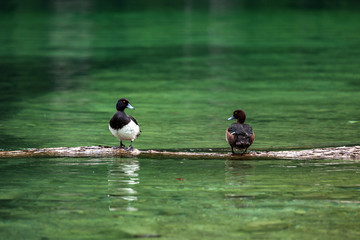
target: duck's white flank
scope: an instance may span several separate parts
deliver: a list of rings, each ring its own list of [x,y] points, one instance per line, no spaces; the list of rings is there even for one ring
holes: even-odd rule
[[[132,141],[136,139],[140,132],[140,128],[139,127],[135,122],[131,120],[129,123],[120,129],[112,129],[109,123],[109,129],[112,134],[120,140],[127,140]]]

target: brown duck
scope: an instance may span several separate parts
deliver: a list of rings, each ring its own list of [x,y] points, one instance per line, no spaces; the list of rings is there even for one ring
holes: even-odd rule
[[[246,153],[247,150],[250,145],[254,142],[255,136],[253,130],[251,126],[247,124],[244,124],[246,117],[245,112],[241,110],[235,110],[232,116],[227,120],[237,119],[237,123],[233,123],[226,131],[226,139],[229,144],[231,147],[232,153],[234,153],[234,148],[241,150],[245,149],[243,153]]]

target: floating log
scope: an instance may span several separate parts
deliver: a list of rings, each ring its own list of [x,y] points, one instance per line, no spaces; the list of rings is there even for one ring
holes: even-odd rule
[[[237,154],[214,152],[189,152],[185,151],[177,152],[173,151],[151,150],[141,150],[135,149],[132,151],[126,151],[126,150],[114,147],[98,146],[86,146],[82,147],[70,147],[50,148],[32,149],[12,151],[0,151],[0,158],[48,157],[132,157],[155,158],[173,158],[196,159],[222,159],[239,160],[265,158],[282,159],[349,159],[360,160],[360,146],[342,147],[333,147],[302,150],[280,151],[251,151],[245,154]]]

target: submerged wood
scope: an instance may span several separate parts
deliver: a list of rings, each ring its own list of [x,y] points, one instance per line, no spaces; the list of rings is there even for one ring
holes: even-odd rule
[[[50,148],[32,149],[12,151],[0,151],[0,158],[32,157],[115,157],[134,157],[138,156],[152,158],[174,158],[197,159],[229,159],[234,160],[262,158],[287,159],[353,159],[360,160],[360,146],[344,147],[338,147],[322,148],[303,150],[277,151],[251,151],[245,154],[217,153],[219,152],[175,152],[155,150],[147,150],[143,151],[136,149],[129,151],[115,147],[97,146],[87,146],[83,147],[70,147]]]

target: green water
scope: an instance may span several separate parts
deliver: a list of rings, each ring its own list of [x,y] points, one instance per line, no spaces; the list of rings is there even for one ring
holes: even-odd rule
[[[282,160],[230,161],[219,160],[127,159],[104,158],[100,159],[82,158],[44,158],[40,159],[9,159],[0,161],[0,180],[2,184],[0,191],[0,239],[118,239],[155,236],[161,239],[360,239],[360,213],[359,209],[360,195],[359,182],[353,179],[359,179],[359,162],[318,160],[312,161]]]
[[[235,109],[242,108],[247,114],[247,121],[255,130],[256,140],[251,149],[289,148],[350,145],[360,144],[360,70],[359,65],[360,43],[360,16],[358,10],[342,9],[245,9],[238,7],[210,5],[206,6],[191,5],[177,6],[164,10],[156,7],[142,6],[140,11],[135,7],[121,11],[95,11],[95,5],[62,3],[53,6],[51,11],[32,11],[20,10],[0,13],[0,113],[0,148],[7,150],[40,147],[80,146],[89,145],[118,145],[118,141],[108,132],[108,122],[114,113],[117,100],[121,97],[129,98],[136,111],[126,111],[137,119],[143,132],[134,146],[140,149],[197,148],[229,148],[225,140],[225,130],[230,124],[227,119]]]
[[[255,130],[256,140],[249,150],[300,148],[360,144],[360,23],[359,4],[352,0],[334,1],[278,1],[271,3],[264,1],[233,0],[191,1],[137,0],[131,1],[44,1],[2,0],[0,4],[0,150],[52,147],[97,145],[118,146],[118,140],[108,131],[108,122],[114,113],[117,99],[127,97],[136,110],[126,110],[139,121],[142,133],[133,145],[140,149],[207,149],[231,151],[225,140],[225,129],[231,124],[227,119],[235,109],[242,108],[247,114],[247,121]],[[118,239],[131,238],[194,239],[360,239],[359,161],[337,161],[255,160],[250,161],[93,158],[40,158],[36,159],[1,159],[0,164],[0,239]]]

